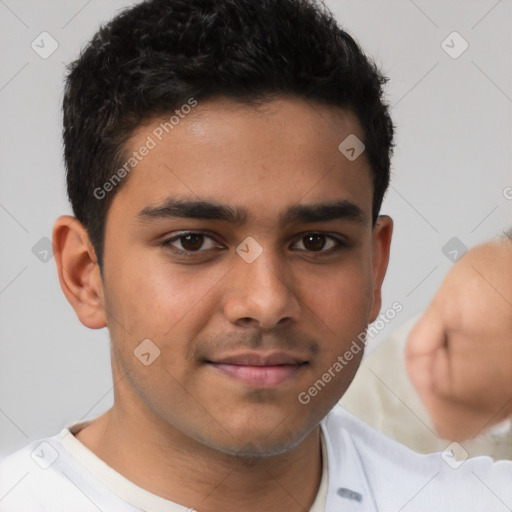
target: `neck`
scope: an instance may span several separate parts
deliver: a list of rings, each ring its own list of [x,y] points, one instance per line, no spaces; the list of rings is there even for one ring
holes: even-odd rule
[[[260,512],[264,510],[286,510],[290,512],[308,511],[314,500],[320,483],[322,467],[321,460],[320,427],[315,428],[301,443],[289,452],[277,456],[248,458],[225,454],[195,441],[181,432],[141,411],[130,408],[130,414],[122,407],[115,404],[113,408],[76,434],[77,439],[111,467],[136,485],[163,498],[203,512],[242,510],[246,512]]]

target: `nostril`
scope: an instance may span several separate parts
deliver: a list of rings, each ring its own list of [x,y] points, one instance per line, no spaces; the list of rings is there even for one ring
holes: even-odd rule
[[[241,317],[236,320],[235,325],[238,327],[245,329],[249,329],[253,330],[262,331],[262,327],[260,323],[255,318],[249,317]]]

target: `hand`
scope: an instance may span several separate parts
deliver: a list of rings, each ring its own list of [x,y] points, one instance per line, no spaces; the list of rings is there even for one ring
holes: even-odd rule
[[[508,240],[484,244],[468,252],[451,269],[431,303],[411,332],[406,346],[406,365],[410,377],[432,418],[438,434],[443,438],[460,441],[471,438],[512,414],[512,242]]]

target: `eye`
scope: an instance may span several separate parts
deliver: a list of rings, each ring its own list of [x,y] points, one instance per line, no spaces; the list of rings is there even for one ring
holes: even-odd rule
[[[168,247],[170,246],[179,253],[194,253],[201,252],[215,248],[220,248],[220,246],[212,237],[200,232],[183,232],[167,239],[162,242],[162,246]]]
[[[308,252],[330,252],[347,246],[347,243],[341,239],[334,236],[322,233],[307,233],[301,237],[295,245],[299,244],[298,250],[304,250]]]

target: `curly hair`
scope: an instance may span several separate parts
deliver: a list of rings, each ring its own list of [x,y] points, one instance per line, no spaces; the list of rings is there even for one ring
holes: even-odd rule
[[[193,98],[200,100],[223,97],[249,104],[261,103],[281,95],[291,95],[350,110],[356,115],[364,134],[365,154],[372,173],[373,189],[372,217],[375,223],[389,182],[391,157],[393,149],[393,126],[383,95],[383,88],[387,80],[349,34],[342,30],[324,5],[313,0],[147,0],[125,10],[100,28],[75,61],[68,66],[63,103],[63,136],[68,196],[75,216],[87,230],[102,269],[105,223],[109,205],[125,181],[99,201],[93,191],[106,182],[126,159],[127,143],[134,132],[143,122],[172,112]]]

